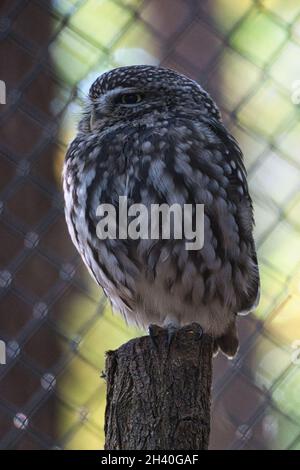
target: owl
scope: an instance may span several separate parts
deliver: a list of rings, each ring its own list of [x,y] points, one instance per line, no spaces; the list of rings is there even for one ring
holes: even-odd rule
[[[72,240],[92,276],[101,287],[115,309],[122,314],[127,322],[134,323],[145,330],[152,324],[172,330],[193,323],[199,323],[203,332],[213,337],[215,353],[220,350],[229,357],[233,357],[238,349],[236,323],[237,315],[244,315],[255,308],[259,299],[259,274],[253,234],[253,211],[247,183],[242,153],[236,141],[224,127],[218,108],[206,91],[195,81],[173,70],[156,66],[138,65],[117,68],[104,73],[91,85],[87,102],[76,136],[67,151],[64,164],[63,181],[66,220]],[[203,243],[201,249],[186,249],[186,239],[173,236],[175,231],[170,231],[170,237],[144,238],[118,236],[102,238],[97,232],[100,205],[107,204],[115,208],[115,215],[120,215],[120,197],[126,198],[128,205],[140,204],[149,209],[154,205],[162,204],[192,207],[192,214],[198,205],[203,205]],[[120,218],[116,217],[116,228],[121,224]]]

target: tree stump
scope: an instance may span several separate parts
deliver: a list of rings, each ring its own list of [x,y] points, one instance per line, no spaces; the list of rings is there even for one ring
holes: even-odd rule
[[[213,339],[203,334],[199,324],[193,324],[176,331],[170,343],[167,330],[154,326],[152,332],[152,336],[145,336],[130,341],[114,351],[108,351],[106,360],[107,402],[105,417],[105,449],[114,450],[207,450],[209,441]]]

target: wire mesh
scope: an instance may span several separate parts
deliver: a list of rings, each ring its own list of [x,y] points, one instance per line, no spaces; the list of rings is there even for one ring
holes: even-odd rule
[[[299,106],[300,100],[300,6],[298,0],[213,0],[52,0],[3,2],[0,11],[0,30],[3,67],[0,78],[6,85],[6,104],[1,104],[0,175],[0,224],[1,243],[0,298],[1,304],[0,337],[6,344],[6,365],[0,365],[0,447],[13,449],[32,448],[97,449],[103,447],[103,418],[105,403],[105,384],[100,375],[104,362],[105,351],[116,347],[140,332],[126,326],[120,318],[113,316],[100,291],[89,278],[71,244],[64,221],[60,174],[66,146],[74,134],[82,103],[92,80],[103,71],[116,66],[137,63],[162,64],[176,69],[199,81],[213,96],[220,106],[225,123],[239,141],[244,152],[256,217],[256,238],[262,282],[262,300],[256,313],[239,321],[241,347],[238,356],[230,363],[222,357],[215,359],[214,370],[211,449],[300,449],[299,375],[300,327],[300,222]]]

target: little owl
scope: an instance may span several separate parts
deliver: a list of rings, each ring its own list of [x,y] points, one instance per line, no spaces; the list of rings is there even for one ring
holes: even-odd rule
[[[101,75],[91,86],[87,104],[75,138],[67,151],[63,172],[66,220],[72,240],[93,277],[102,288],[116,310],[122,313],[126,320],[146,329],[152,324],[175,329],[194,322],[199,324],[203,331],[214,338],[215,352],[220,348],[230,358],[237,352],[236,316],[245,314],[256,307],[259,297],[259,275],[253,235],[253,213],[241,151],[237,143],[224,127],[217,107],[208,94],[194,81],[172,70],[154,66],[141,65],[116,68]],[[99,218],[96,208],[101,204],[111,204],[118,210],[119,196],[128,197],[128,205],[139,203],[149,208],[153,204],[204,205],[204,244],[200,250],[187,250],[184,238],[135,239],[122,237],[98,238],[96,229]]]

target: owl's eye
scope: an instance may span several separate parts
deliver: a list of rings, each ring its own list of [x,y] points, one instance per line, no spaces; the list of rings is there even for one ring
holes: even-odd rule
[[[129,94],[125,94],[121,95],[118,101],[119,103],[129,105],[133,105],[138,103],[142,101],[143,97],[141,94],[135,93],[127,93]]]

